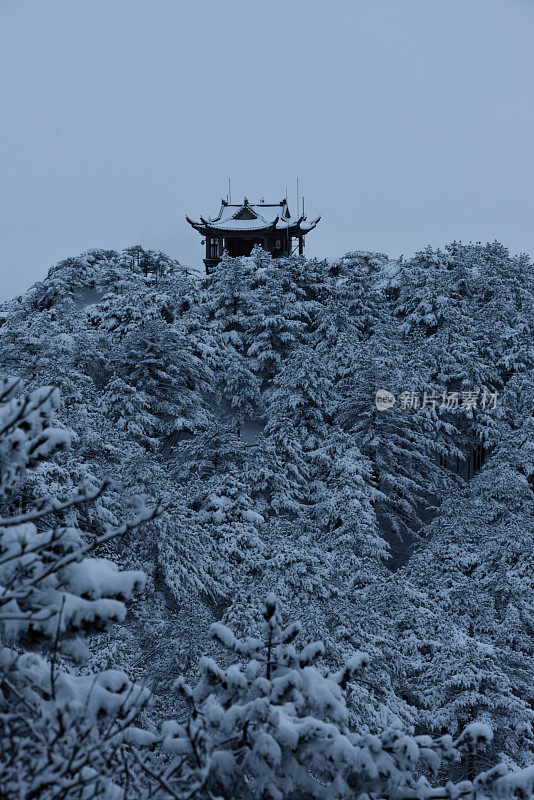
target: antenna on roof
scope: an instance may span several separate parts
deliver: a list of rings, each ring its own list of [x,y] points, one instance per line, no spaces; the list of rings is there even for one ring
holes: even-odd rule
[[[229,190],[228,194],[229,200],[229,204],[231,204],[231,180],[229,176],[228,181],[228,186]]]
[[[298,218],[299,202],[299,180],[297,176],[296,181],[296,212]]]

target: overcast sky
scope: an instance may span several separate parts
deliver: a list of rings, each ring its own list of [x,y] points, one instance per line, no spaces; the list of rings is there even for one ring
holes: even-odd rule
[[[394,256],[454,240],[501,240],[513,250],[534,253],[534,0],[279,0],[189,0],[0,0],[0,248],[1,298],[20,292],[45,275],[50,264],[93,246],[120,249],[134,243],[167,252],[184,263],[201,266],[200,236],[184,221],[184,215],[215,214],[231,175],[233,199],[282,199],[287,185],[290,207],[294,206],[297,175],[309,214],[323,213],[323,220],[307,239],[307,255],[335,256],[352,249],[380,250]]]

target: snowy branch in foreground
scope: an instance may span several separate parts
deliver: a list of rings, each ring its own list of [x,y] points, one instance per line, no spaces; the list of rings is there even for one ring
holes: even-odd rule
[[[319,642],[300,648],[294,644],[301,630],[298,622],[283,626],[276,597],[268,594],[263,611],[263,630],[261,638],[249,637],[241,641],[221,623],[212,626],[213,637],[245,664],[234,663],[224,670],[211,658],[200,659],[201,679],[194,689],[179,678],[175,687],[192,709],[186,723],[167,722],[162,729],[162,747],[173,759],[167,769],[157,773],[137,755],[138,762],[152,783],[152,791],[157,797],[190,798],[264,798],[318,798],[328,800],[381,798],[385,800],[471,800],[496,797],[521,797],[520,792],[533,785],[534,770],[511,773],[502,764],[470,781],[435,788],[420,772],[436,773],[442,763],[459,761],[462,754],[476,754],[492,741],[492,731],[483,723],[471,723],[455,741],[449,734],[436,739],[404,730],[400,723],[378,734],[357,734],[348,729],[348,716],[342,687],[357,680],[368,664],[367,654],[357,652],[344,669],[324,676],[314,665],[324,650]]]
[[[122,792],[114,782],[126,774],[132,739],[138,740],[133,723],[149,699],[149,691],[132,683],[123,672],[111,670],[95,675],[77,675],[60,668],[60,657],[82,660],[88,653],[84,637],[125,618],[125,602],[145,586],[145,575],[139,571],[120,571],[111,560],[89,556],[109,540],[128,533],[159,514],[160,503],[150,510],[137,500],[134,518],[91,537],[70,526],[45,527],[50,514],[58,515],[77,505],[95,502],[109,484],[105,481],[96,490],[80,487],[68,501],[39,501],[32,512],[0,519],[0,782],[2,796],[51,800],[121,796]],[[56,390],[46,388],[13,399],[16,382],[5,381],[0,387],[0,498],[24,472],[68,444],[68,434],[50,426],[50,419],[60,400]],[[144,732],[145,746],[151,734]]]

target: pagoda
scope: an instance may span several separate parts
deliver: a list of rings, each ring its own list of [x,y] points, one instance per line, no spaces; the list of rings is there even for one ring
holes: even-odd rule
[[[286,198],[275,204],[265,203],[262,198],[258,204],[251,204],[245,196],[242,204],[236,204],[223,200],[218,214],[215,218],[201,216],[199,222],[186,217],[187,222],[204,237],[206,252],[204,262],[208,275],[220,261],[224,250],[232,257],[249,256],[254,246],[258,245],[275,257],[286,257],[297,252],[301,256],[304,251],[304,238],[319,222],[320,216],[308,221],[304,213],[298,217],[291,216]]]

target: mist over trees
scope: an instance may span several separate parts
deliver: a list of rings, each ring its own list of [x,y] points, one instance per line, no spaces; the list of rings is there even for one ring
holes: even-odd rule
[[[337,260],[274,259],[258,248],[247,258],[224,258],[211,275],[201,278],[164,255],[135,246],[121,253],[97,249],[59,263],[44,280],[7,304],[0,341],[0,794],[8,798],[273,798],[405,798],[528,798],[534,787],[533,606],[534,487],[533,270],[527,256],[511,256],[501,244],[452,244],[443,251],[426,248],[409,260],[393,261],[383,254],[354,251]],[[392,393],[394,405],[382,410],[374,400],[379,389]]]

